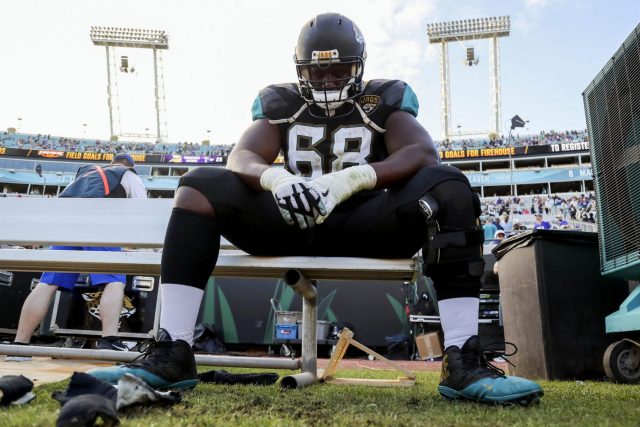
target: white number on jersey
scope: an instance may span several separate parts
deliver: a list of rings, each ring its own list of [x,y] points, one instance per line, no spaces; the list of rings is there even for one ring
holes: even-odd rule
[[[289,129],[287,141],[288,147],[288,165],[294,174],[314,178],[323,174],[323,155],[316,147],[326,139],[326,126],[322,125],[315,126],[302,124],[296,124]],[[333,134],[331,142],[331,154],[336,157],[330,163],[330,172],[335,172],[354,165],[366,164],[366,158],[370,155],[373,134],[370,129],[361,125],[339,127]]]

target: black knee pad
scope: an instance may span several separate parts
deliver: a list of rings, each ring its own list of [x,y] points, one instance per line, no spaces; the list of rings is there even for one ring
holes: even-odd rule
[[[437,205],[425,210],[436,212],[435,218],[429,219],[427,240],[423,248],[423,256],[425,263],[425,273],[433,280],[439,299],[477,296],[481,285],[480,280],[484,272],[484,260],[482,256],[484,233],[478,222],[480,211],[480,202],[477,194],[473,192],[468,184],[459,181],[451,180],[438,185],[426,194],[424,200],[426,204]]]

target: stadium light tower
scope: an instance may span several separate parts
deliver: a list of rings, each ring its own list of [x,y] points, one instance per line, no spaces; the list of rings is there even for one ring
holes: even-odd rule
[[[444,139],[448,140],[451,134],[451,108],[449,74],[448,42],[461,42],[469,40],[490,39],[491,43],[490,60],[490,80],[491,92],[489,133],[485,131],[467,132],[463,135],[477,135],[494,133],[500,136],[501,116],[501,101],[499,47],[498,37],[507,37],[510,32],[510,16],[501,16],[497,17],[471,19],[427,24],[427,31],[430,44],[440,43],[440,74],[442,114],[441,119]]]
[[[136,134],[122,134],[120,127],[119,104],[117,86],[117,75],[118,65],[116,61],[114,47],[153,49],[155,106],[157,123],[156,138],[157,142],[166,142],[168,135],[166,117],[166,105],[164,87],[163,71],[161,51],[169,48],[168,35],[165,31],[157,30],[91,26],[90,35],[93,45],[105,46],[106,50],[108,87],[107,85],[111,136],[141,136]]]

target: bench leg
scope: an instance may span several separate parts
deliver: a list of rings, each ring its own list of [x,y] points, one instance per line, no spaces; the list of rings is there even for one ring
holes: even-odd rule
[[[303,299],[302,342],[302,352],[301,356],[302,360],[302,372],[311,372],[315,376],[317,372],[317,297],[314,296],[312,299]]]
[[[282,388],[301,388],[318,382],[317,371],[317,297],[316,288],[312,282],[307,279],[297,270],[290,270],[285,273],[285,282],[303,297],[302,333],[301,356],[302,361],[301,366],[301,373],[284,377],[281,382]]]

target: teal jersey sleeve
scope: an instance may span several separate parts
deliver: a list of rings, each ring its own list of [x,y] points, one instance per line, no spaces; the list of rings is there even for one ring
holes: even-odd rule
[[[263,112],[262,103],[260,95],[257,95],[253,103],[251,111],[252,111],[252,120],[254,121],[260,119],[267,118],[267,117]]]
[[[416,94],[406,82],[400,80],[378,79],[374,79],[367,82],[363,94],[359,97],[358,101],[371,120],[383,129],[391,114],[397,111],[403,111],[407,112],[417,118],[419,106]]]
[[[408,84],[406,84],[400,107],[400,110],[408,112],[417,118],[419,107],[419,103],[416,94]]]
[[[289,118],[299,109],[304,102],[304,100],[300,95],[296,85],[292,83],[271,85],[260,90],[252,105],[252,119],[255,120],[263,119],[276,120]]]

